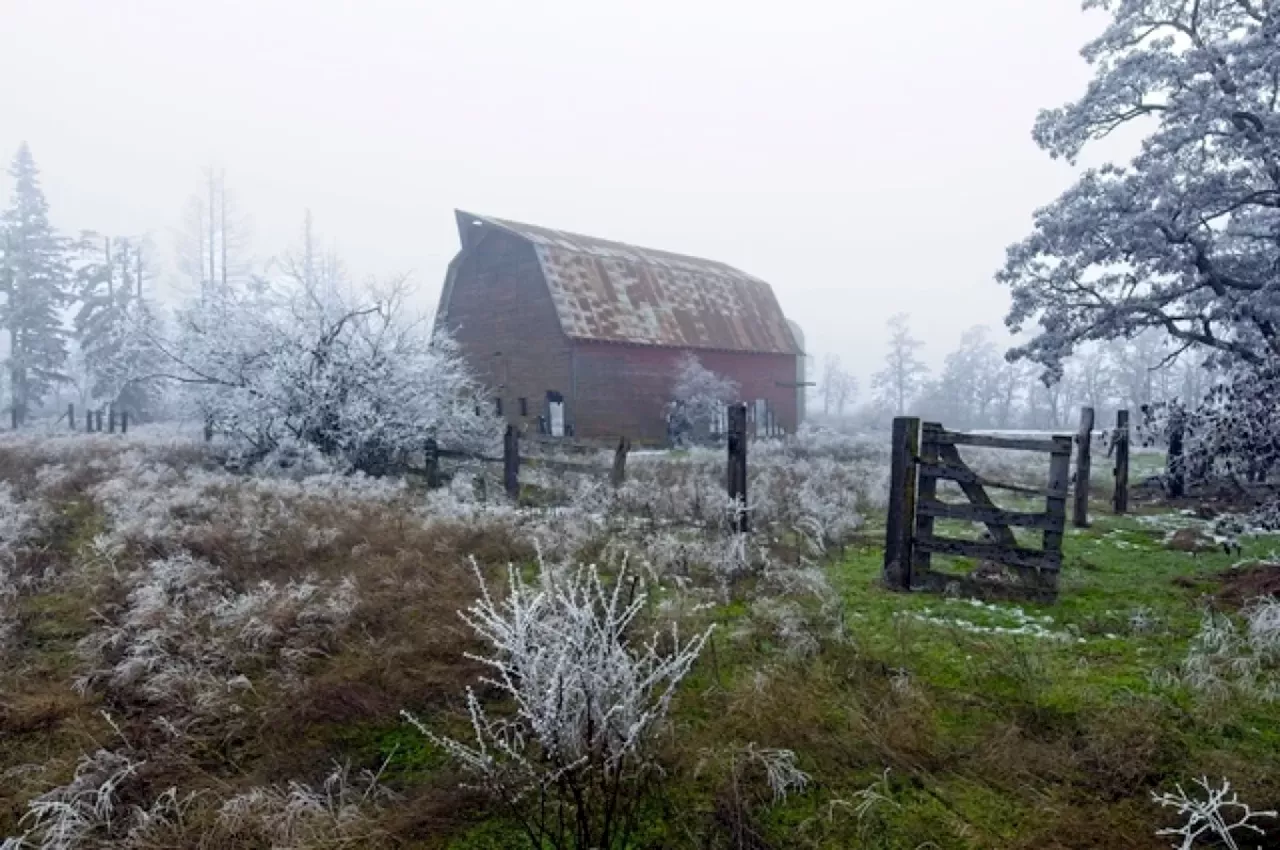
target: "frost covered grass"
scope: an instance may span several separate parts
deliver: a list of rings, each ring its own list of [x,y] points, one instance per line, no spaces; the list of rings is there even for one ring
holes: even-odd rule
[[[1163,847],[1172,814],[1151,799],[1199,776],[1229,777],[1240,797],[1265,810],[1280,796],[1280,703],[1266,698],[1277,616],[1275,604],[1219,594],[1221,572],[1280,548],[1275,538],[1245,538],[1243,554],[1173,552],[1162,543],[1171,530],[1203,521],[1185,516],[1110,521],[1067,537],[1061,601],[1051,608],[888,593],[877,586],[880,464],[870,443],[815,435],[799,443],[755,446],[756,534],[727,534],[718,454],[637,455],[621,492],[574,476],[545,481],[550,497],[511,504],[462,475],[429,494],[410,481],[339,475],[311,463],[231,474],[197,441],[131,438],[0,438],[0,606],[9,635],[0,658],[0,840],[14,847],[530,847],[525,830],[480,768],[492,757],[500,779],[556,785],[544,753],[607,776],[616,751],[645,765],[647,781],[622,783],[634,805],[629,847]],[[1197,651],[1223,686],[1202,688],[1183,675]],[[596,572],[539,570],[538,550],[547,564],[599,564]],[[521,611],[515,633],[493,631]],[[1209,610],[1217,643],[1201,633]],[[518,670],[506,649],[526,648]],[[705,636],[690,656],[688,636]],[[407,710],[431,735],[403,720]]]

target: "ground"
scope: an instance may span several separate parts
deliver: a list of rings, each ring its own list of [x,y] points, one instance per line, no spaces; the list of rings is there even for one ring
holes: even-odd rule
[[[41,504],[41,514],[5,525],[23,544],[13,549],[0,640],[0,832],[44,847],[522,847],[520,832],[483,794],[459,786],[464,775],[399,715],[406,708],[442,732],[467,733],[462,689],[476,681],[475,642],[455,616],[477,593],[467,559],[496,577],[505,563],[533,564],[534,544],[601,553],[608,541],[565,542],[574,532],[499,506],[460,508],[412,489],[334,479],[252,482],[222,474],[196,451],[168,445],[124,451],[104,438],[76,445],[0,445],[11,515]],[[1171,846],[1156,830],[1179,822],[1150,796],[1201,777],[1226,778],[1257,809],[1280,803],[1280,703],[1232,687],[1202,692],[1186,685],[1185,660],[1209,609],[1232,617],[1255,596],[1276,592],[1278,538],[1247,537],[1240,553],[1174,551],[1164,544],[1169,531],[1201,521],[1154,505],[1118,519],[1098,500],[1092,527],[1068,533],[1058,603],[1020,606],[886,591],[880,585],[882,521],[868,504],[865,523],[820,561],[833,594],[768,596],[747,576],[725,590],[690,598],[665,584],[653,593],[652,618],[676,608],[690,627],[717,623],[713,639],[679,692],[658,750],[665,777],[646,802],[638,847],[1134,848]],[[75,773],[119,776],[106,824],[84,805],[73,838],[51,837],[28,807],[53,789],[73,788]],[[776,801],[752,764],[725,756],[748,746],[790,750],[811,784]],[[1280,847],[1275,830],[1241,846]]]

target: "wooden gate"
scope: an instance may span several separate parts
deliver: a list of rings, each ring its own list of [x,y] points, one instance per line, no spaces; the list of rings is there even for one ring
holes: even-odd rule
[[[894,420],[884,571],[885,585],[898,590],[958,591],[964,594],[993,598],[1019,598],[1050,602],[1056,598],[1068,493],[1072,437],[1022,438],[952,432],[935,423],[920,424],[920,419],[901,417]],[[1050,455],[1046,487],[1036,488],[990,480],[973,471],[962,459],[957,447],[962,445],[1007,450],[1039,452]],[[1044,511],[1017,511],[998,507],[987,493],[988,488],[1044,498]],[[987,528],[983,540],[941,537],[934,531],[937,519],[967,521]],[[933,555],[976,559],[979,566],[965,576],[933,570]],[[938,481],[954,481],[968,501],[945,501],[939,498]],[[1041,533],[1041,547],[1037,548],[1018,542],[1014,527]]]

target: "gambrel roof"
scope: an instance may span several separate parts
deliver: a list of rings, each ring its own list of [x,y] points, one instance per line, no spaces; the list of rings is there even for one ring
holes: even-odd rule
[[[485,228],[498,228],[526,240],[534,247],[564,334],[575,339],[696,349],[792,354],[802,353],[769,284],[723,263],[457,211],[458,224],[464,248],[478,243]]]

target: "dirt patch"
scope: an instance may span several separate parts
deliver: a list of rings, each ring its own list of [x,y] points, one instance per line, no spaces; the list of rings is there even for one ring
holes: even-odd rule
[[[1216,601],[1225,606],[1238,609],[1253,599],[1264,596],[1280,596],[1280,563],[1271,563],[1261,562],[1241,566],[1224,571],[1215,577],[1221,586],[1213,596]]]

